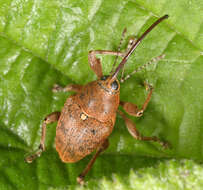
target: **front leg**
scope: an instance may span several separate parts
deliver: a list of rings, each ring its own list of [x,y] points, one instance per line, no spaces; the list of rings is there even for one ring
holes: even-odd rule
[[[121,56],[122,57],[126,54],[124,53],[114,51],[106,50],[95,50],[93,51],[89,51],[88,58],[91,69],[93,70],[99,79],[103,76],[101,64],[100,59],[96,58],[96,54],[109,55]]]
[[[82,89],[83,86],[82,85],[74,84],[70,84],[64,87],[59,86],[58,84],[54,84],[54,87],[52,89],[53,92],[62,92],[75,91],[73,92],[79,93]]]
[[[147,106],[151,98],[153,90],[152,86],[148,85],[150,84],[145,83],[146,90],[150,90],[148,94],[147,98],[144,103],[141,109],[137,109],[139,108],[134,104],[129,102],[122,102],[121,100],[120,104],[123,108],[129,115],[137,117],[141,117],[143,114],[143,113]]]

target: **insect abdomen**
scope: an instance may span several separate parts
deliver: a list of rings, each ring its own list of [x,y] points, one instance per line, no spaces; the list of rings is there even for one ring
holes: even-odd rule
[[[62,111],[61,114],[56,131],[56,149],[58,152],[62,161],[67,162],[74,162],[78,161],[96,149],[111,133],[113,128],[113,124],[111,121],[107,122],[101,122],[96,119],[89,116],[84,113],[82,109],[75,100],[75,96],[70,96],[72,97],[68,98]]]

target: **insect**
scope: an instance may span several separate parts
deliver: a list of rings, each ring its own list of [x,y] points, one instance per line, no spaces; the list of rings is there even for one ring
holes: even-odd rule
[[[90,51],[88,57],[91,69],[94,71],[98,78],[98,79],[82,86],[75,84],[69,85],[63,88],[58,85],[54,85],[54,91],[73,91],[77,93],[67,99],[61,112],[54,112],[48,115],[43,121],[41,139],[39,147],[37,151],[31,155],[27,156],[25,160],[30,163],[36,158],[40,156],[43,151],[45,151],[45,147],[46,125],[58,121],[56,132],[55,145],[56,143],[56,149],[62,161],[68,163],[76,162],[80,160],[91,153],[96,149],[96,152],[86,167],[78,177],[76,181],[80,184],[84,184],[84,178],[94,163],[99,154],[105,150],[109,145],[108,138],[114,128],[117,112],[123,118],[130,134],[137,140],[152,141],[160,143],[164,147],[168,146],[166,142],[162,142],[159,138],[142,136],[137,130],[135,125],[126,115],[123,111],[118,110],[119,105],[122,106],[126,113],[132,116],[138,117],[142,116],[150,100],[153,90],[153,89],[150,85],[146,84],[146,86],[149,92],[145,101],[141,109],[140,109],[133,103],[120,101],[120,84],[117,78],[118,73],[124,66],[130,56],[146,35],[156,26],[169,16],[165,15],[153,23],[138,39],[133,41],[127,51],[123,53],[119,51],[112,51],[102,50]],[[103,75],[100,59],[96,58],[96,54],[121,56],[122,60],[113,72],[111,72],[108,76]]]

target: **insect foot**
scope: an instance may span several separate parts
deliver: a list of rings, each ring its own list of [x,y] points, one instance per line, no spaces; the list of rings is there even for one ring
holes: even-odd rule
[[[139,117],[141,117],[142,116],[144,111],[143,110],[139,110],[141,111],[138,111],[136,116]]]
[[[54,84],[53,89],[52,87],[52,92],[58,92],[63,91],[63,88],[57,84]]]
[[[153,90],[153,86],[146,82],[144,82],[144,84],[146,91],[148,91]]]
[[[40,149],[36,150],[38,151],[34,151],[36,152],[25,157],[25,162],[30,163],[32,163],[38,156],[39,158],[42,152],[42,150]]]
[[[83,186],[85,184],[84,181],[84,177],[80,175],[80,176],[77,177],[77,183]]]
[[[152,138],[154,142],[158,142],[164,149],[168,149],[170,146],[168,142],[160,140],[160,139],[155,136],[152,137]]]
[[[166,149],[170,148],[170,144],[168,142],[162,141],[161,140],[160,145],[165,149]]]

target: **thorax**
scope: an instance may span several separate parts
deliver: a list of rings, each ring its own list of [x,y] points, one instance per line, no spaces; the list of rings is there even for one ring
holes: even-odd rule
[[[84,86],[81,92],[77,94],[78,103],[79,103],[84,112],[92,117],[96,118],[100,121],[105,122],[109,120],[113,120],[113,124],[115,122],[116,112],[118,108],[120,99],[120,94],[119,92],[113,93],[109,92],[107,88],[106,90],[99,82],[100,81],[93,81]]]

